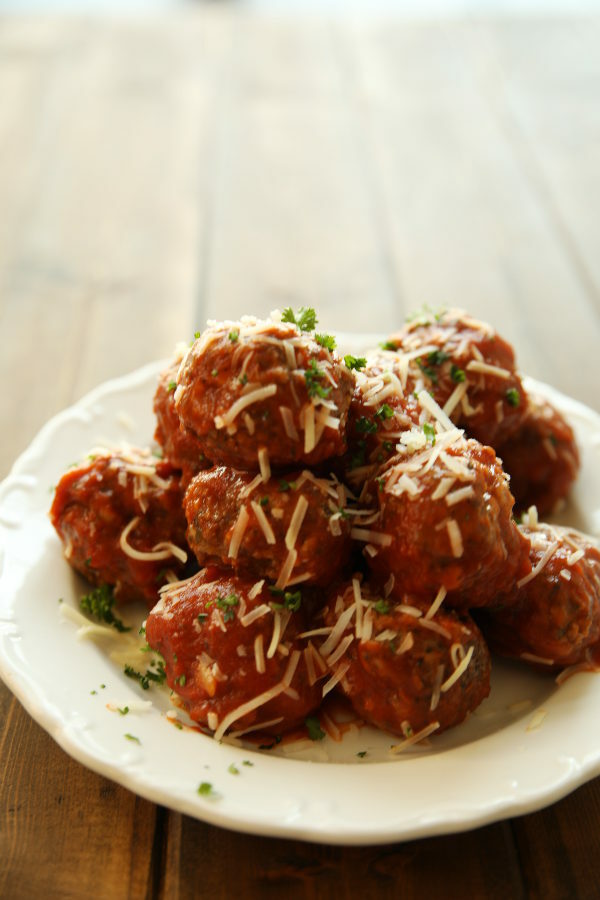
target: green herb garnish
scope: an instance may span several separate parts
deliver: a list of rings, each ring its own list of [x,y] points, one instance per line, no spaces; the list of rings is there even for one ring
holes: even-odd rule
[[[505,394],[506,399],[509,405],[513,407],[518,407],[520,403],[520,395],[519,391],[515,388],[509,388]]]
[[[314,308],[308,307],[309,308],[301,307],[295,315],[291,307],[286,307],[282,313],[282,322],[286,322],[294,324],[302,331],[310,331],[314,330],[318,321],[316,315]]]
[[[316,342],[322,346],[329,351],[333,351],[336,347],[336,340],[334,336],[325,334],[315,334],[314,337]]]
[[[356,357],[349,354],[344,356],[344,362],[347,368],[351,370],[360,370],[364,368],[367,363],[367,359],[363,357]]]
[[[95,618],[110,625],[121,633],[131,631],[130,627],[125,626],[121,620],[114,616],[112,609],[115,601],[113,588],[108,585],[104,584],[93,589],[90,593],[83,596],[80,601],[80,606],[83,611],[87,612]]]
[[[229,332],[228,337],[229,341],[233,343],[237,342],[239,337],[239,330],[237,329],[233,329]]]
[[[142,744],[139,738],[131,734],[127,733],[123,736],[128,740],[134,742],[138,744]]]
[[[427,440],[431,441],[432,446],[434,446],[436,441],[436,434],[434,426],[430,423],[423,423],[423,431],[427,439]]]
[[[383,599],[381,599],[374,603],[373,607],[378,614],[385,614],[389,613],[390,606],[388,602]]]
[[[321,727],[319,719],[313,716],[305,718],[305,723],[309,737],[313,741],[317,741],[325,739],[326,734]]]
[[[288,610],[294,612],[298,611],[301,607],[302,597],[300,589],[294,592],[286,591],[276,588],[273,586],[269,586],[269,590],[272,594],[281,598],[281,602],[271,601],[271,608],[278,610]]]
[[[166,677],[166,672],[162,660],[155,663],[155,670],[147,669],[145,673],[141,673],[128,664],[124,665],[124,673],[130,678],[138,680],[143,690],[148,690],[151,683],[160,684],[164,684]]]
[[[356,421],[355,426],[355,432],[362,434],[372,434],[377,432],[378,428],[377,423],[370,419],[364,416],[362,416]]]
[[[452,363],[450,374],[452,379],[456,383],[461,383],[465,381],[466,377],[464,370]]]
[[[216,601],[216,606],[224,613],[223,618],[225,623],[232,621],[235,617],[234,607],[239,606],[239,598],[234,592],[225,597],[219,596]]]
[[[393,409],[386,403],[384,403],[375,414],[376,417],[382,420],[387,420],[393,417],[394,413]]]
[[[320,382],[324,375],[323,370],[319,368],[317,361],[314,358],[309,360],[308,367],[304,374],[307,390],[309,397],[319,396],[321,398],[326,398],[329,394],[331,390],[330,386],[325,387]]]
[[[201,782],[197,789],[197,793],[202,796],[209,796],[213,794],[213,785],[209,782]]]

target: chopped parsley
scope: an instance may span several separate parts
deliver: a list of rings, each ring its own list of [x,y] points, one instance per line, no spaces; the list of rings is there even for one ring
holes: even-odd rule
[[[450,374],[452,379],[456,384],[461,383],[465,381],[466,377],[464,370],[452,363]]]
[[[287,307],[283,310],[282,317],[282,321],[294,324],[302,331],[311,331],[315,329],[318,320],[314,308],[310,307],[301,307],[295,315],[291,307]]]
[[[388,602],[383,599],[379,599],[376,603],[374,603],[373,607],[378,614],[385,614],[389,613],[390,606]]]
[[[119,713],[124,716],[125,714],[126,716],[129,712],[129,707],[127,706],[122,707],[124,708],[117,708]]]
[[[291,490],[296,490],[296,482],[289,482],[282,478],[279,482],[279,492],[285,492]]]
[[[234,775],[238,775],[240,774],[239,770],[236,765],[233,763],[231,764],[230,764],[227,770],[230,774]]]
[[[112,626],[119,632],[126,632],[131,630],[130,627],[125,626],[121,620],[114,616],[112,609],[115,601],[113,588],[108,585],[104,584],[93,589],[90,593],[83,596],[80,600],[80,606],[83,611],[87,612],[95,618]]]
[[[272,601],[270,605],[273,609],[280,610],[288,610],[294,612],[298,611],[301,607],[302,597],[300,589],[294,592],[284,591],[273,586],[269,586],[269,590],[272,594],[281,598],[281,602]]]
[[[198,340],[201,336],[201,332],[200,331],[196,331],[195,333],[194,331],[194,339]]]
[[[349,354],[344,356],[344,362],[347,368],[351,370],[359,370],[364,369],[367,363],[367,359],[363,357],[356,357]]]
[[[519,391],[515,388],[509,388],[505,394],[506,399],[509,405],[513,407],[518,407],[520,403],[520,395]]]
[[[155,663],[155,671],[151,668],[147,669],[145,673],[141,673],[128,664],[124,665],[124,673],[129,677],[133,679],[137,679],[144,690],[148,690],[151,683],[160,684],[164,684],[166,677],[166,671],[162,660]]]
[[[233,343],[237,342],[239,337],[239,330],[237,329],[233,329],[229,332],[228,337],[229,341]]]
[[[312,741],[319,741],[325,738],[326,734],[321,727],[319,719],[315,716],[310,716],[305,719],[305,725],[307,729],[309,737]]]
[[[393,417],[394,413],[393,409],[386,403],[384,403],[375,414],[376,417],[382,420],[387,420]]]
[[[360,758],[363,758],[367,755],[367,751],[360,751],[356,753],[356,756]]]
[[[176,389],[177,385],[176,381],[170,381],[167,387],[167,391],[170,393],[174,391]]]
[[[330,386],[325,387],[320,382],[324,375],[323,370],[319,368],[317,361],[314,358],[309,360],[308,367],[304,374],[307,390],[309,397],[319,396],[321,398],[326,398],[329,394],[331,390]]]
[[[205,782],[201,782],[197,789],[197,793],[202,796],[210,796],[214,793],[212,784],[209,782],[203,781]]]
[[[281,742],[282,738],[281,735],[274,735],[272,744],[263,744],[259,745],[259,750],[268,750],[272,749]]]
[[[198,622],[202,623],[208,618],[208,614],[204,612],[203,613],[199,613],[197,617]]]
[[[387,341],[380,342],[379,346],[382,350],[387,351],[397,351],[398,347],[397,343],[388,339]]]
[[[355,426],[355,432],[362,434],[372,434],[377,432],[378,428],[377,423],[370,419],[364,416],[362,416],[356,421]]]
[[[128,740],[134,742],[138,744],[142,744],[139,738],[129,733],[127,733],[123,736]]]
[[[249,760],[243,760],[242,763],[242,765],[249,767],[253,767],[254,765],[254,763]]]
[[[248,381],[248,377],[246,373],[245,372],[242,376],[238,377],[238,381],[242,386],[246,385]]]
[[[366,445],[364,440],[357,441],[354,449],[351,455],[350,462],[350,468],[354,469],[364,465],[365,464],[366,450]]]
[[[427,359],[430,365],[438,366],[450,358],[448,353],[442,350],[435,350],[428,353]]]
[[[269,500],[268,496],[264,496],[259,500],[260,506],[265,507],[269,504]]]
[[[424,374],[427,375],[434,384],[438,384],[438,373],[436,369],[444,362],[450,358],[446,352],[441,350],[434,350],[427,354],[426,363],[420,357],[416,359],[416,363]]]
[[[446,308],[440,308],[437,312],[432,309],[425,303],[421,309],[407,315],[406,317],[406,321],[415,325],[420,325],[425,326],[430,324],[434,321],[439,322],[446,312]]]
[[[336,340],[334,336],[325,334],[315,334],[315,341],[329,351],[333,351],[336,347]]]
[[[185,686],[186,682],[186,676],[185,674],[181,674],[176,680],[176,684],[177,682],[181,687]]]
[[[436,441],[436,434],[434,426],[430,423],[425,422],[423,425],[423,431],[427,439],[427,440],[431,441],[432,446],[434,446]]]
[[[223,618],[225,623],[232,621],[235,617],[234,607],[239,606],[239,598],[235,593],[231,593],[225,597],[219,596],[216,601],[216,606],[224,613]]]

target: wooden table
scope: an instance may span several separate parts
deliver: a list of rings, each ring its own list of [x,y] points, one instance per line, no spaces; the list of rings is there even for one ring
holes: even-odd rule
[[[209,317],[232,317],[284,305],[316,305],[324,330],[389,331],[414,306],[458,304],[495,323],[516,346],[521,369],[600,409],[600,179],[600,19],[526,19],[415,23],[259,17],[211,5],[149,20],[7,18],[0,22],[0,422],[0,477],[48,417],[100,382],[170,353],[177,339],[186,338]],[[600,888],[600,779],[546,810],[464,834],[368,848],[345,848],[237,835],[156,806],[85,769],[67,757],[0,686],[1,759],[0,897],[17,898],[358,897],[597,898]]]

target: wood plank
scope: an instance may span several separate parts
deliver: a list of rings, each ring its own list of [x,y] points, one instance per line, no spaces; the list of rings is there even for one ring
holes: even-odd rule
[[[585,287],[594,300],[596,313],[600,316],[600,242],[599,231],[600,185],[598,181],[598,148],[600,144],[600,112],[597,101],[597,87],[600,76],[600,19],[580,16],[529,22],[525,29],[515,27],[515,23],[497,23],[493,30],[489,48],[502,71],[502,90],[497,100],[521,144],[521,152],[538,171],[537,189]]]
[[[21,707],[4,686],[0,685],[0,708],[7,711],[0,743],[0,757],[3,762],[3,775],[0,787],[0,860],[0,896],[17,900],[50,895],[69,900],[89,896],[117,900],[143,900],[149,895],[153,877],[152,856],[157,807],[104,778],[89,771],[66,755]]]
[[[10,23],[0,39],[0,69],[6,77],[3,84],[17,99],[0,107],[0,151],[6,163],[0,172],[0,200],[3,210],[0,246],[0,333],[9,336],[0,363],[0,378],[19,387],[0,396],[0,417],[6,422],[20,422],[20,429],[10,428],[0,451],[0,473],[5,474],[11,461],[52,413],[100,382],[172,353],[176,340],[187,339],[197,325],[194,316],[210,169],[201,163],[210,154],[212,107],[215,101],[213,76],[228,48],[228,21],[208,17],[157,26],[143,21],[118,24],[69,21]]]
[[[351,87],[347,85],[326,25],[316,22],[248,20],[236,34],[237,41],[230,57],[229,81],[221,99],[211,238],[205,294],[207,316],[234,318],[252,311],[262,316],[278,305],[313,305],[319,310],[322,328],[374,331],[396,320],[398,303],[381,248],[378,214],[365,172],[364,150]]]
[[[600,819],[600,779],[598,778],[558,803],[543,811],[514,820],[513,827],[520,863],[527,888],[527,896],[533,900],[596,900],[600,881],[600,860],[598,856],[598,823]]]
[[[233,896],[266,900],[283,896],[292,900],[336,900],[355,897],[376,900],[401,897],[405,900],[420,900],[424,897],[443,897],[447,900],[461,900],[466,896],[504,899],[524,896],[510,828],[505,822],[472,832],[405,843],[367,847],[341,847],[240,835],[210,826],[187,817],[171,816],[167,839],[167,864],[159,897],[163,900],[187,900],[207,896],[225,900]]]
[[[487,57],[478,55],[478,30],[462,25],[431,26],[386,24],[346,32],[357,70],[357,80],[368,110],[371,135],[392,232],[391,245],[405,302],[410,307],[459,305],[492,322],[516,347],[521,368],[600,409],[595,385],[600,375],[600,364],[596,350],[600,337],[600,321],[571,255],[541,199],[511,134],[507,133],[481,73]],[[488,81],[502,76],[494,68]],[[576,366],[569,348],[577,348]]]

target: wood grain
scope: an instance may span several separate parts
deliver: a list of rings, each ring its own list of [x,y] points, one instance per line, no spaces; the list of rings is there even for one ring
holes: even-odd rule
[[[48,894],[68,900],[90,896],[142,900],[149,895],[153,878],[152,855],[157,807],[115,784],[89,771],[68,757],[26,713],[13,697],[7,702],[8,691],[0,685],[3,731],[0,740],[0,758],[3,762],[2,793],[2,822],[0,830],[0,896],[16,900],[28,900]]]
[[[292,900],[336,900],[340,897],[388,898],[401,897],[410,900],[426,897],[442,897],[457,900],[466,896],[496,898],[519,898],[524,896],[517,859],[509,825],[498,824],[469,833],[392,845],[368,847],[319,846],[300,842],[236,835],[179,815],[171,815],[167,838],[167,863],[160,895],[161,900],[190,900],[205,896],[225,899],[233,895],[265,898],[288,897]],[[219,865],[210,864],[218,858]]]
[[[100,382],[164,355],[211,317],[263,314],[276,305],[315,304],[324,330],[388,331],[413,307],[456,303],[494,322],[515,345],[521,368],[600,409],[596,386],[600,379],[600,183],[598,179],[600,20],[587,18],[419,23],[255,17],[216,3],[153,19],[2,18],[0,32],[0,380],[0,478],[48,417]],[[0,685],[0,896],[16,900],[47,896],[181,900],[194,897],[386,898],[596,898],[599,879],[597,841],[600,825],[600,779],[546,810],[467,833],[388,846],[339,847],[263,838],[224,831],[150,804],[71,761]]]

